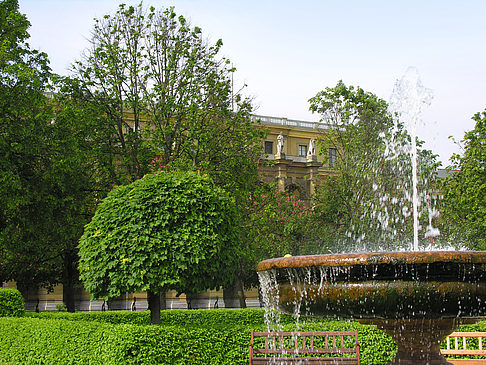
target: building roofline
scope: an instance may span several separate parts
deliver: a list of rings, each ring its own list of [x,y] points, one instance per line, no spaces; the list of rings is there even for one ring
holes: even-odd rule
[[[300,128],[310,130],[329,130],[329,125],[325,123],[321,122],[315,122],[299,120],[286,118],[282,117],[278,117],[258,115],[252,115],[251,118],[255,121],[259,121],[264,124],[269,125],[275,125],[296,128]]]

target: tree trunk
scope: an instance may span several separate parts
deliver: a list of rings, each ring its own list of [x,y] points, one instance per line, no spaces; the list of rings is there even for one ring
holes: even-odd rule
[[[71,282],[68,286],[63,284],[63,303],[64,303],[66,307],[66,311],[69,312],[74,313],[75,311],[75,303],[74,288],[72,284]]]
[[[238,308],[239,306],[239,301],[237,293],[237,288],[236,290],[235,286],[236,281],[231,284],[226,285],[228,286],[223,287],[223,299],[225,308]]]
[[[66,251],[63,256],[63,282],[62,280],[63,287],[63,302],[66,307],[67,312],[75,312],[75,292],[74,285],[76,281],[77,277],[77,271],[75,267],[76,254],[71,251]]]
[[[26,302],[27,304],[28,294],[28,285],[25,285],[25,283],[19,282],[16,281],[16,287],[22,296],[24,300],[24,306]],[[38,297],[38,294],[37,295]]]
[[[198,294],[196,293],[185,293],[186,295],[186,299],[187,309],[198,309],[195,307],[195,303],[198,297]]]
[[[162,310],[166,310],[167,308],[166,291],[167,290],[161,290],[159,294],[160,300],[160,309]]]
[[[160,324],[160,295],[159,293],[155,293],[152,291],[147,291],[148,306],[150,311],[150,314],[151,324]]]
[[[223,287],[223,297],[225,308],[246,308],[246,299],[243,287],[243,283],[237,273],[235,273],[234,280],[232,284],[228,284],[227,286]]]
[[[238,298],[239,302],[240,308],[246,308],[246,299],[245,295],[242,281],[240,280],[239,276],[236,276],[235,280],[235,284]]]

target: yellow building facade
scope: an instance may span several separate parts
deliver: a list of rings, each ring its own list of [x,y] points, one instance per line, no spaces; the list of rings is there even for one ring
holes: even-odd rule
[[[330,132],[327,124],[265,116],[253,116],[268,128],[269,133],[263,144],[264,151],[263,162],[259,170],[262,180],[269,182],[277,182],[280,189],[297,193],[302,199],[309,200],[314,193],[319,180],[332,174],[332,168],[337,154],[335,148],[327,148],[318,143],[322,134]]]

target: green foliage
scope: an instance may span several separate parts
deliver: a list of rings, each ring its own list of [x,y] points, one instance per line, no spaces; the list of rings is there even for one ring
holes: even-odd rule
[[[6,288],[0,288],[0,317],[18,317],[23,315],[25,311],[24,306],[24,301],[22,296],[18,290]]]
[[[0,152],[2,156],[0,163],[0,281],[15,280],[20,291],[40,286],[49,287],[60,282],[68,289],[76,280],[76,244],[90,216],[89,208],[93,201],[93,167],[91,130],[78,118],[72,118],[62,98],[53,99],[51,92],[54,86],[59,90],[64,81],[51,74],[47,54],[29,48],[27,41],[29,35],[27,31],[30,24],[24,15],[19,13],[18,1],[8,0],[0,3],[0,103]],[[74,310],[72,302],[69,309]]]
[[[250,232],[254,234],[253,241],[258,243],[258,251],[264,251],[262,257],[278,257],[287,254],[298,255],[304,253],[305,249],[304,245],[306,228],[304,224],[306,217],[311,214],[311,210],[299,196],[294,193],[283,191],[279,191],[278,187],[274,185],[266,185],[250,197],[250,201],[248,205],[247,212],[251,222],[248,226],[256,228]]]
[[[149,316],[147,312],[87,313],[34,313],[29,315],[41,318],[22,319],[16,322],[0,322],[0,336],[7,332],[5,348],[0,346],[0,360],[30,363],[29,354],[38,352],[39,358],[49,363],[89,363],[186,364],[248,364],[248,349],[251,330],[267,330],[263,320],[263,309],[222,310],[162,311],[162,326],[154,326],[140,325],[140,321],[149,324]],[[354,321],[324,320],[315,320],[300,322],[297,328],[303,331],[336,330],[358,330],[362,364],[383,364],[392,359],[396,351],[396,347],[391,339],[382,332],[371,326],[362,325]],[[281,319],[282,329],[288,331],[296,330],[295,319],[284,315]],[[8,352],[10,342],[18,341]],[[9,331],[10,327],[16,331]]]
[[[120,184],[142,177],[149,169],[154,159],[172,170],[200,170],[210,174],[218,186],[228,187],[232,191],[247,187],[257,179],[255,159],[260,155],[262,133],[250,119],[251,104],[249,99],[233,93],[231,75],[235,70],[226,59],[219,56],[222,40],[211,45],[204,37],[199,27],[193,27],[181,16],[177,16],[173,7],[157,10],[153,7],[145,10],[141,4],[135,7],[121,4],[117,12],[96,20],[92,34],[91,45],[84,60],[75,63],[75,70],[78,78],[92,96],[92,102],[99,106],[106,117],[104,121],[105,130],[111,130],[110,137],[113,159],[111,163],[117,165],[115,183]]]
[[[241,276],[245,285],[249,287],[258,285],[258,279],[255,269],[258,262],[273,257],[281,257],[287,254],[296,255],[312,252],[314,248],[310,239],[313,228],[310,224],[312,211],[307,205],[304,200],[300,199],[297,193],[281,192],[275,184],[260,184],[250,196],[245,203],[243,211],[241,237],[242,245],[239,262]]]
[[[66,359],[70,359],[79,352],[74,346],[83,346],[86,358],[92,355],[93,363],[99,362],[103,353],[106,359],[113,355],[114,362],[119,359],[120,354],[137,354],[136,359],[126,355],[125,362],[169,364],[173,363],[210,364],[246,364],[251,330],[267,330],[264,321],[264,311],[260,309],[235,310],[222,309],[218,310],[196,310],[192,311],[170,310],[161,312],[162,325],[149,328],[150,317],[148,312],[59,313],[55,312],[30,313],[26,315],[38,318],[39,322],[27,322],[25,332],[16,335],[20,342],[12,349],[17,352],[19,347],[26,346],[17,359],[26,355],[33,344],[29,343],[33,333],[45,343],[48,334],[41,331],[50,331],[49,323],[55,323],[55,332],[62,328],[70,335],[75,331],[93,334],[93,342],[99,350],[95,353],[85,342],[90,340],[76,334],[77,341],[58,339],[56,333],[52,337],[51,342],[62,341],[72,354],[66,354]],[[293,331],[297,328],[303,331],[325,331],[358,330],[361,364],[385,364],[392,360],[396,352],[396,346],[391,338],[373,326],[360,324],[355,321],[315,319],[300,320],[297,326],[293,317],[283,315],[280,322],[282,330]],[[7,332],[4,348],[0,343],[0,360],[7,361],[6,352],[13,334],[0,321],[0,336]],[[486,320],[475,324],[460,326],[459,331],[486,331]],[[59,363],[82,363],[81,360],[66,361],[59,356]],[[43,357],[49,351],[48,347],[40,350]],[[114,346],[120,346],[115,352],[109,341],[115,341]],[[23,327],[14,320],[12,328]],[[64,326],[60,324],[61,320],[73,324]],[[98,327],[103,335],[92,331]],[[154,348],[150,350],[150,345],[159,343]]]
[[[179,292],[197,292],[219,286],[231,277],[236,234],[235,227],[235,208],[233,202],[222,189],[215,187],[209,178],[193,173],[162,173],[147,175],[131,184],[115,188],[100,204],[92,220],[86,227],[79,245],[80,253],[80,276],[89,292],[95,297],[114,297],[126,292],[147,291],[157,293],[162,290],[174,289]]]
[[[66,312],[67,310],[66,305],[62,304],[57,304],[56,306],[56,310],[59,312]]]
[[[50,142],[48,136],[49,123],[52,118],[52,111],[44,94],[50,77],[47,56],[43,53],[31,49],[27,43],[29,23],[24,14],[20,14],[17,0],[7,0],[0,3],[0,88],[0,153],[2,157],[0,167],[0,281],[16,280],[19,289],[37,285],[47,285],[54,280],[58,263],[56,246],[51,239],[55,230],[50,215],[56,202],[51,190],[46,185],[46,168],[49,164],[50,154]]]
[[[157,10],[153,7],[146,9],[141,4],[137,6],[128,6],[121,4],[115,14],[95,20],[90,49],[86,51],[87,58],[75,63],[75,73],[82,91],[77,97],[88,96],[89,102],[80,104],[80,110],[98,110],[97,126],[92,130],[97,131],[98,169],[104,172],[99,180],[104,188],[110,181],[120,185],[139,179],[148,172],[167,171],[199,171],[210,176],[216,185],[231,193],[235,200],[239,211],[243,213],[248,194],[258,183],[257,163],[262,151],[261,141],[265,131],[251,118],[252,100],[233,90],[232,75],[235,70],[227,59],[220,56],[221,40],[213,44],[207,41],[199,27],[192,27],[185,18],[177,15],[173,7]]]
[[[114,324],[150,325],[150,311],[116,311],[94,312],[80,312],[80,311],[72,313],[52,311],[44,311],[42,312],[26,312],[24,316],[28,317],[42,319],[48,319],[76,321],[91,321]],[[161,311],[161,315],[165,313],[165,311]]]
[[[20,319],[0,318],[0,331],[2,339],[0,343],[0,361],[29,364],[39,363],[60,364],[201,364],[246,364],[248,359],[249,330],[244,327],[237,327],[214,330],[194,327],[189,328],[162,326],[113,325],[104,323],[57,320],[48,320],[28,318]]]
[[[329,125],[330,130],[322,133],[319,141],[320,153],[327,159],[330,147],[336,151],[337,156],[334,166],[327,166],[333,173],[322,181],[316,195],[314,213],[314,218],[325,228],[320,236],[322,251],[339,252],[365,248],[396,249],[398,245],[409,242],[411,238],[412,221],[409,217],[411,210],[411,164],[407,147],[410,139],[400,123],[395,123],[389,112],[387,103],[376,96],[358,87],[347,86],[341,81],[333,88],[326,88],[310,100],[310,110],[321,115],[321,121]],[[424,191],[432,186],[435,179],[436,157],[428,151],[419,151],[419,190]],[[421,193],[423,214],[422,221],[426,219],[427,207],[432,209],[429,195]],[[421,226],[428,226],[426,221]]]
[[[464,152],[462,156],[455,154],[451,159],[451,166],[452,174],[445,181],[443,185],[444,195],[444,220],[447,224],[449,239],[459,241],[470,249],[482,250],[486,249],[486,173],[485,169],[486,163],[486,110],[481,113],[475,114],[472,119],[476,122],[475,128],[464,135]]]
[[[161,324],[165,326],[183,326],[206,327],[208,328],[222,326],[262,326],[264,323],[264,311],[261,309],[223,309],[201,310],[165,310],[161,311]],[[36,313],[27,311],[26,315],[34,318],[49,319],[63,319],[75,321],[94,321],[115,324],[129,324],[146,325],[150,324],[150,316],[148,311],[108,311],[104,312],[80,312],[72,313],[44,312]],[[284,324],[291,323],[295,323],[295,321],[291,316],[281,315],[280,323]]]

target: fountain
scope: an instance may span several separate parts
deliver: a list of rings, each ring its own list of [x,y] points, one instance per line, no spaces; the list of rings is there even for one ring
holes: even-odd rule
[[[267,275],[274,284],[270,286],[268,294],[273,306],[285,313],[296,315],[347,318],[357,319],[361,323],[375,325],[393,338],[399,347],[393,364],[448,364],[439,351],[441,341],[462,323],[473,323],[486,314],[486,252],[435,251],[431,252],[405,252],[321,255],[288,257],[266,260],[259,263],[258,270],[262,276]]]
[[[271,306],[285,313],[296,315],[355,319],[364,324],[374,324],[394,339],[398,347],[396,357],[390,364],[438,365],[449,364],[440,353],[440,342],[462,323],[474,323],[486,315],[486,252],[448,251],[419,251],[416,200],[414,197],[414,250],[409,252],[384,252],[286,257],[266,260],[259,263],[257,268],[261,282],[270,283],[263,290],[264,300]],[[406,102],[410,117],[417,120],[421,102],[426,102],[430,95],[427,90],[418,88],[410,98],[419,102]],[[410,89],[403,89],[405,93],[410,94]],[[417,78],[412,71],[412,80]]]

